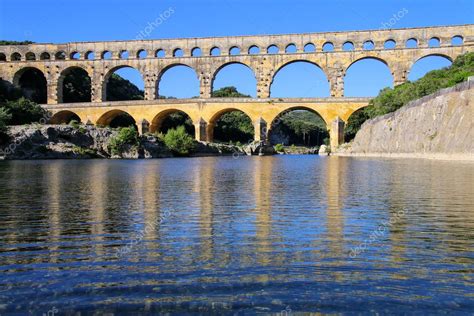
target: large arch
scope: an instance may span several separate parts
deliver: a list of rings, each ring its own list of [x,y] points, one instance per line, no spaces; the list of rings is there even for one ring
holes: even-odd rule
[[[228,141],[246,143],[253,140],[255,137],[255,131],[251,116],[242,109],[234,108],[228,108],[219,111],[213,114],[208,123],[206,132],[207,136],[207,141],[214,141],[216,140],[224,142],[230,142]],[[232,122],[236,121],[240,122],[243,125],[237,127]]]
[[[422,77],[427,73],[433,70],[441,69],[447,67],[451,65],[453,61],[451,57],[446,55],[440,54],[430,54],[421,57],[414,61],[410,68],[408,76],[408,80],[412,81],[416,80]]]
[[[185,64],[172,64],[161,71],[158,78],[157,85],[157,98],[176,98],[180,99],[185,98],[192,98],[199,97],[200,93],[200,84],[198,75],[195,70],[195,69]]]
[[[254,70],[248,65],[244,63],[240,62],[230,62],[222,65],[215,71],[212,78],[211,87],[213,94],[216,90],[220,89],[233,86],[241,93],[255,98],[257,94],[257,81]]]
[[[47,104],[47,81],[45,76],[43,72],[37,68],[33,67],[25,67],[16,72],[13,79],[13,84],[18,87],[22,90],[22,94],[27,98],[37,103],[42,104]]]
[[[179,126],[179,125],[183,125],[188,133],[194,137],[195,135],[195,131],[194,124],[190,115],[184,111],[174,108],[170,109],[164,110],[155,115],[150,125],[150,132],[153,133],[158,132],[165,133],[171,128],[175,128]]]
[[[272,145],[281,144],[285,145],[318,146],[322,144],[329,144],[329,132],[327,129],[327,123],[322,116],[322,115],[315,110],[304,106],[295,106],[286,109],[277,114],[268,126],[266,138]]]
[[[356,60],[347,67],[344,78],[344,97],[367,97],[376,96],[380,90],[386,87],[393,87],[393,77],[387,62],[383,59],[371,56],[367,56]]]
[[[115,109],[106,112],[100,116],[95,125],[102,126],[108,126],[113,128],[118,127],[128,127],[132,125],[136,127],[136,122],[134,118],[128,113],[122,110]]]
[[[63,70],[60,75],[58,81],[58,103],[91,102],[91,78],[88,72],[84,68],[76,66],[72,66],[74,67],[69,67]]]
[[[330,97],[330,88],[328,79],[322,68],[317,64],[313,62],[305,60],[292,60],[279,67],[274,74],[270,88],[270,97],[289,97],[293,98],[300,97]]]
[[[52,116],[49,122],[51,124],[68,124],[72,121],[76,121],[80,123],[81,121],[80,117],[75,113],[72,111],[67,110],[63,110],[56,113]]]
[[[103,85],[103,101],[115,101],[138,100],[144,100],[144,82],[142,74],[134,67],[127,65],[120,65],[110,69],[104,78]]]

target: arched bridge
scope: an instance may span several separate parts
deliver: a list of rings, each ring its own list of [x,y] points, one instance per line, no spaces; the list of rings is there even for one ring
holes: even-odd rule
[[[340,143],[344,123],[352,113],[368,104],[369,98],[344,98],[344,77],[351,65],[363,59],[372,58],[382,62],[391,70],[394,86],[405,82],[414,63],[427,56],[443,56],[452,61],[459,55],[472,51],[474,46],[474,25],[460,25],[401,29],[275,35],[196,38],[105,42],[84,42],[61,44],[39,44],[8,46],[0,46],[0,78],[20,86],[23,73],[28,69],[35,69],[44,76],[46,89],[44,106],[54,114],[52,122],[61,123],[75,113],[84,122],[105,125],[117,115],[125,112],[131,115],[138,124],[141,132],[159,130],[160,123],[166,115],[175,111],[182,111],[189,115],[196,127],[196,139],[212,141],[213,125],[220,115],[234,109],[241,110],[251,118],[255,126],[255,139],[262,140],[280,114],[295,108],[304,108],[318,113],[326,122],[330,131],[332,146]],[[271,98],[271,85],[276,74],[285,66],[298,61],[306,61],[319,67],[326,75],[330,89],[330,97],[321,99],[279,99]],[[243,64],[252,70],[257,82],[256,98],[244,99],[212,99],[213,83],[217,73],[225,66],[234,63]],[[164,72],[177,65],[183,65],[194,69],[200,84],[199,97],[194,99],[166,100],[159,99],[159,84]],[[132,101],[106,101],[106,84],[116,69],[132,66],[140,72],[144,81],[144,100]],[[70,70],[76,68],[83,69],[91,79],[91,103],[63,103],[63,80]]]

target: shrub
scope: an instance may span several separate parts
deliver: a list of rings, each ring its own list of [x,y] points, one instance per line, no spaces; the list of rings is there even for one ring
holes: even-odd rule
[[[76,120],[71,120],[69,123],[69,125],[75,129],[78,129],[80,127],[80,123]]]
[[[16,125],[29,124],[35,122],[39,122],[43,118],[47,118],[47,111],[43,109],[40,105],[28,99],[22,97],[20,99],[12,101],[8,101],[3,104],[3,108],[7,110],[11,113],[11,118],[9,121],[9,125]]]
[[[120,128],[118,134],[110,140],[109,145],[109,149],[113,155],[120,155],[123,151],[127,145],[132,146],[138,146],[139,143],[137,131],[136,131],[135,127],[132,126],[127,128]]]
[[[192,136],[187,134],[184,126],[180,126],[175,129],[169,129],[164,138],[164,142],[170,151],[176,155],[183,156],[189,155],[193,151],[195,147],[195,142]]]
[[[8,137],[6,133],[7,131],[7,127],[9,120],[10,122],[11,117],[10,113],[5,109],[4,108],[0,108],[0,143],[2,143],[6,141]]]
[[[284,152],[284,148],[283,144],[279,143],[278,145],[277,143],[274,147],[274,149],[278,152]]]

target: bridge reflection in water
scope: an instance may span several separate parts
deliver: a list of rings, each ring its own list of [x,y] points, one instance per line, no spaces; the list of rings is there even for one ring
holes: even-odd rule
[[[464,271],[472,253],[474,236],[472,183],[467,175],[472,175],[472,169],[466,164],[417,160],[390,160],[356,159],[340,157],[286,156],[268,157],[169,159],[149,161],[93,161],[9,162],[0,165],[4,185],[0,190],[2,226],[0,260],[3,282],[13,284],[8,294],[2,294],[2,301],[17,306],[24,305],[14,293],[21,293],[31,301],[38,299],[53,305],[52,299],[37,297],[37,287],[45,288],[45,296],[66,290],[57,284],[68,283],[68,298],[76,299],[89,292],[120,300],[125,304],[148,297],[150,304],[205,304],[207,299],[251,306],[252,302],[266,304],[279,299],[296,309],[302,302],[317,302],[322,299],[335,299],[350,304],[350,298],[369,297],[374,304],[389,299],[407,301],[429,288],[431,296],[417,299],[424,304],[437,302],[446,295],[465,300],[472,280]],[[28,272],[29,286],[14,281],[19,275]],[[396,299],[392,292],[394,287],[401,289]],[[114,291],[118,283],[124,291]],[[372,239],[372,232],[381,232]],[[406,281],[417,278],[416,284]],[[89,298],[91,305],[99,303]],[[17,190],[23,184],[25,190]]]

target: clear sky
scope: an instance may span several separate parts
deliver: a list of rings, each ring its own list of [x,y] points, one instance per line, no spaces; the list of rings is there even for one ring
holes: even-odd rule
[[[331,31],[379,29],[401,10],[405,10],[403,17],[398,19],[392,28],[474,23],[474,0],[402,0],[398,1],[378,0],[355,1],[339,0],[324,1],[312,0],[252,0],[203,0],[199,1],[141,0],[93,0],[70,1],[58,0],[28,0],[14,1],[0,0],[0,39],[15,40],[31,40],[35,42],[51,42],[55,43],[75,41],[118,40],[135,39],[146,26],[171,7],[173,11],[169,18],[151,32],[147,38],[153,39],[183,37],[218,36]],[[311,96],[315,94],[324,94],[327,85],[322,74],[306,65],[296,65],[280,73],[272,88],[273,96]],[[355,79],[347,78],[346,93],[357,95],[375,95],[382,84],[389,85],[391,78],[385,66],[370,61],[366,66],[351,70]],[[195,94],[194,75],[185,69],[178,69],[168,75],[160,89],[163,95],[183,96]],[[215,88],[233,84],[246,93],[255,94],[254,78],[246,69],[235,66],[228,69],[217,78]],[[450,64],[435,58],[412,70],[411,79],[418,77],[428,70]],[[121,72],[142,88],[140,77],[132,72]]]

